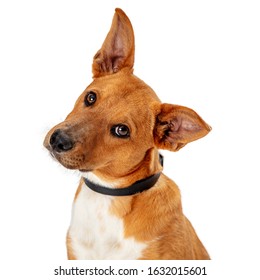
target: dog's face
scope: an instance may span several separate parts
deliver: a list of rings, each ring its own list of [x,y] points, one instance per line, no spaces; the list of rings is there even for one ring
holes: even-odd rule
[[[45,145],[51,152],[56,159],[67,168],[76,169],[83,171],[89,171],[98,170],[103,173],[108,172],[119,176],[129,171],[129,167],[134,168],[145,158],[147,151],[154,147],[153,129],[155,122],[155,117],[154,112],[159,109],[159,101],[153,91],[139,79],[133,75],[123,71],[112,75],[95,79],[86,89],[77,100],[74,108],[64,121],[53,128],[47,135],[45,139]]]
[[[72,111],[63,122],[51,129],[45,138],[44,145],[61,164],[68,168],[94,172],[105,177],[119,178],[132,172],[151,161],[155,150],[159,148],[176,151],[188,143],[202,137],[208,133],[211,128],[192,110],[182,106],[162,104],[152,89],[141,80],[133,75],[134,51],[134,34],[130,21],[122,10],[116,9],[111,28],[100,50],[95,55],[92,68],[94,80],[79,97]]]

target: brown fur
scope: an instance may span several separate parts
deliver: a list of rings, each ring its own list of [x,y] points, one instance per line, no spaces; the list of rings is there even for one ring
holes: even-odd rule
[[[176,151],[183,147],[188,143],[204,136],[210,131],[209,127],[196,112],[186,107],[168,104],[162,104],[152,89],[141,80],[133,75],[134,53],[134,35],[132,26],[128,18],[122,10],[116,9],[111,28],[101,48],[94,57],[93,64],[93,81],[86,89],[78,99],[73,110],[67,117],[65,121],[57,125],[47,134],[44,144],[65,167],[85,171],[90,171],[106,182],[120,181],[120,187],[124,187],[158,172],[162,169],[158,159],[158,149],[165,149]],[[190,223],[183,214],[179,189],[175,183],[162,174],[154,187],[138,195],[118,198],[114,200],[110,210],[112,214],[124,220],[125,238],[134,237],[137,241],[146,242],[150,245],[144,250],[141,259],[210,259],[208,255]],[[58,152],[52,149],[50,142],[51,137],[58,128],[72,139],[74,144],[73,148],[65,152]],[[111,125],[119,123],[125,124],[130,127],[131,138],[127,139],[118,139],[110,134]],[[94,106],[85,108],[84,101],[85,95],[91,91],[96,92],[97,100]],[[69,234],[67,238],[68,259],[75,259],[71,246]],[[82,189],[82,181],[75,196],[75,200]]]

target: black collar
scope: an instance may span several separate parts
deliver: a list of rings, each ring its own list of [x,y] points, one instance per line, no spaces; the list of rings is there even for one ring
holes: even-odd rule
[[[94,191],[105,195],[116,196],[127,196],[137,194],[149,189],[155,185],[158,180],[160,176],[161,172],[159,172],[144,179],[137,181],[133,184],[127,187],[123,188],[116,189],[104,187],[94,183],[83,177],[83,179],[85,183],[90,189]],[[163,156],[160,153],[159,157],[160,163],[163,167]]]

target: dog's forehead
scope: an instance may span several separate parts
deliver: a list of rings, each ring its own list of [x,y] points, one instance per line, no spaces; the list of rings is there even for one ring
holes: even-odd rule
[[[117,103],[126,103],[130,105],[134,102],[135,103],[142,103],[148,106],[150,103],[161,102],[153,90],[139,78],[132,74],[127,74],[117,73],[119,74],[110,75],[105,77],[99,78],[94,80],[86,90],[86,92],[91,90],[95,91],[102,96],[102,98],[113,100],[116,100]]]
[[[116,123],[123,123],[137,127],[141,125],[147,129],[153,126],[155,116],[161,103],[154,91],[146,84],[141,80],[132,74],[125,75],[121,73],[110,75],[100,78],[95,79],[85,90],[76,103],[76,108],[77,105],[81,107],[85,97],[91,92],[95,92],[97,96],[97,100],[94,105],[90,110],[87,110],[88,114],[84,114],[84,118],[97,119],[100,123],[104,125]]]

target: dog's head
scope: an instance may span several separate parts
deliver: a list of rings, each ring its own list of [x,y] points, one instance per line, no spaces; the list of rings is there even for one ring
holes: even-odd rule
[[[92,68],[94,80],[79,97],[72,111],[63,122],[51,129],[45,138],[44,145],[59,162],[67,168],[80,170],[85,172],[90,171],[108,180],[119,178],[132,174],[137,170],[143,173],[143,176],[147,176],[160,169],[158,161],[158,149],[178,150],[188,143],[204,136],[210,131],[210,127],[202,120],[197,113],[186,107],[161,103],[154,91],[147,85],[133,74],[134,56],[134,35],[132,26],[128,18],[122,10],[116,9],[111,28],[101,48],[94,57]]]

